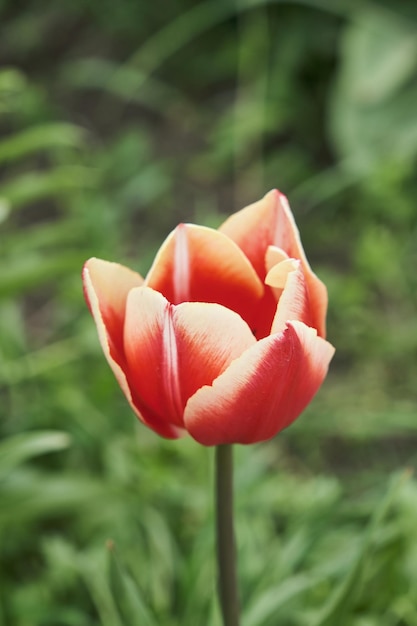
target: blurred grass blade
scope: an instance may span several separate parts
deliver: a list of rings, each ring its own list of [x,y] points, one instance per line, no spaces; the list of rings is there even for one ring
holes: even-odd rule
[[[0,74],[0,115],[7,114],[15,109],[16,103],[16,98],[24,92],[27,87],[26,79],[23,73],[12,67],[1,69]]]
[[[166,60],[197,37],[215,26],[240,12],[248,11],[261,6],[271,4],[284,4],[283,0],[244,0],[238,5],[234,2],[210,0],[194,5],[190,10],[184,11],[175,19],[165,25],[145,42],[128,60],[129,65],[141,68],[145,72],[142,78],[143,82],[148,75],[154,71]],[[343,15],[349,11],[349,2],[341,2],[336,5],[330,0],[298,0],[293,3],[303,5]]]
[[[115,603],[119,610],[125,626],[158,626],[145,604],[137,585],[127,570],[120,561],[116,553],[113,542],[109,541],[108,547],[110,558],[110,566],[109,570],[110,578],[110,585],[113,595]]]
[[[21,255],[17,260],[9,261],[7,269],[3,268],[2,274],[0,276],[0,298],[13,296],[39,286],[40,284],[79,272],[85,259],[85,254],[81,252],[69,252],[63,251],[63,252],[43,257],[37,254],[29,255]]]
[[[269,620],[274,616],[279,616],[281,608],[284,604],[313,587],[319,582],[319,579],[310,575],[304,575],[300,574],[287,579],[280,586],[269,589],[257,598],[255,603],[243,618],[243,626],[260,626],[265,623],[269,623]]]
[[[415,111],[416,95],[415,83],[417,66],[417,40],[414,26],[398,12],[379,7],[375,4],[364,7],[356,12],[355,17],[345,30],[341,43],[339,70],[330,99],[329,116],[329,127],[334,144],[340,155],[352,168],[363,172],[365,167],[371,169],[385,159],[415,154],[417,131]]]
[[[58,147],[78,147],[82,144],[83,136],[83,129],[72,124],[66,123],[51,123],[30,128],[3,139],[0,143],[0,164],[7,163],[24,157],[38,151]]]
[[[234,2],[215,2],[210,0],[197,4],[187,11],[182,12],[178,17],[164,26],[147,40],[129,59],[128,64],[142,69],[147,73],[143,75],[143,80],[168,58],[196,37],[235,13],[236,9]]]
[[[68,65],[64,74],[66,81],[75,87],[89,90],[101,89],[123,100],[139,103],[157,111],[162,115],[176,119],[179,109],[189,116],[194,115],[194,110],[192,104],[180,90],[154,77],[150,78],[138,69],[127,65],[121,66],[113,62],[97,58],[90,58],[76,61]],[[148,89],[140,88],[146,80]],[[166,107],[166,102],[170,102],[170,107]],[[108,100],[105,107],[109,106]]]
[[[366,531],[362,546],[352,566],[345,579],[330,598],[328,603],[323,609],[321,613],[312,626],[334,626],[337,624],[345,624],[349,613],[354,604],[357,595],[361,588],[364,571],[368,563],[371,553],[376,533],[379,531],[400,487],[404,480],[410,477],[410,472],[404,472],[399,476],[397,475],[392,478],[391,483],[385,496],[379,506],[376,508]]]
[[[234,113],[232,148],[234,154],[235,176],[235,197],[237,205],[244,204],[246,197],[252,193],[256,196],[256,191],[265,187],[265,157],[264,150],[265,132],[267,128],[267,112],[269,73],[269,65],[268,61],[271,48],[271,34],[269,28],[267,9],[260,7],[256,13],[243,13],[238,20],[238,63],[236,95]],[[241,176],[241,172],[249,153],[256,163],[251,169],[250,175]],[[242,4],[241,0],[238,6]]]
[[[59,472],[41,472],[26,466],[14,470],[2,485],[0,501],[0,534],[5,527],[8,532],[16,525],[17,520],[24,526],[40,518],[44,519],[64,515],[72,515],[77,511],[82,510],[85,517],[92,520],[97,515],[97,511],[104,511],[108,501],[112,494],[108,486],[105,488],[101,482],[84,475],[67,472],[63,474]]]
[[[110,590],[105,572],[104,563],[101,558],[91,558],[91,554],[86,554],[80,555],[78,562],[79,572],[91,596],[99,616],[99,621],[95,623],[105,626],[129,626],[122,622],[119,614],[112,594]]]
[[[0,444],[0,479],[17,466],[29,459],[46,453],[61,450],[67,448],[70,444],[70,438],[67,433],[59,431],[39,431],[19,434],[9,438]]]
[[[65,248],[74,247],[78,243],[89,239],[79,220],[71,218],[67,218],[60,221],[56,220],[27,228],[18,230],[9,233],[2,243],[2,252],[9,255],[15,259],[19,257],[26,257],[28,253],[33,254],[33,251],[41,250],[44,256],[46,248],[55,249],[59,248],[61,251]]]
[[[30,172],[10,180],[0,188],[0,195],[9,201],[11,210],[28,204],[32,204],[37,200],[41,200],[52,197],[65,197],[71,192],[88,187],[92,187],[95,183],[95,179],[94,170],[80,165],[73,165],[69,166],[61,166],[46,172]]]
[[[71,339],[67,339],[47,345],[38,350],[28,353],[17,359],[0,364],[0,385],[4,384],[11,385],[18,384],[46,373],[79,358],[90,350],[90,346],[83,341],[75,342]]]

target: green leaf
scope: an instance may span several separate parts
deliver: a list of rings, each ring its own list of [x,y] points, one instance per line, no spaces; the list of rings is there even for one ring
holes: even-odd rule
[[[46,257],[34,254],[23,255],[14,261],[7,264],[7,269],[4,268],[0,277],[0,297],[9,297],[36,287],[40,284],[72,273],[79,272],[85,259],[85,255],[82,253],[68,252],[65,251]]]
[[[27,87],[26,78],[20,71],[11,67],[10,68],[6,68],[0,71],[0,114],[6,114],[15,110],[16,102],[16,96],[22,94]]]
[[[115,603],[119,610],[125,626],[156,626],[156,621],[152,616],[143,599],[139,589],[133,578],[121,562],[116,553],[113,542],[109,541],[108,546],[110,558],[110,566],[109,570],[110,576],[110,585],[114,598]]]
[[[287,579],[278,586],[269,589],[258,597],[250,609],[243,617],[243,626],[259,626],[265,623],[274,616],[279,616],[283,605],[318,584],[321,580],[314,576],[308,574],[304,575],[300,574]]]
[[[6,384],[10,386],[44,374],[79,358],[91,349],[87,342],[80,341],[76,342],[72,339],[66,339],[48,345],[36,351],[30,352],[19,358],[4,363],[0,363],[0,384]]]
[[[77,147],[82,144],[83,134],[83,129],[72,124],[66,123],[51,123],[34,127],[20,132],[8,137],[0,142],[0,163],[7,163],[24,157],[38,151],[58,147]]]
[[[59,431],[39,431],[19,434],[9,438],[0,444],[0,478],[2,478],[17,466],[31,458],[47,453],[64,449],[70,445],[71,439],[67,433]]]
[[[417,65],[417,40],[414,29],[394,12],[376,6],[356,11],[354,20],[347,26],[342,43],[340,68],[330,105],[330,115],[331,131],[337,148],[342,156],[346,158],[345,166],[361,171],[379,160],[413,156],[416,150],[417,126],[415,116],[416,89],[415,84]]]
[[[398,492],[399,488],[405,479],[410,478],[410,472],[405,472],[398,477],[398,475],[393,478],[386,494],[380,504],[375,510],[367,529],[365,535],[361,548],[352,566],[345,579],[341,584],[334,592],[314,623],[313,621],[313,626],[334,626],[337,624],[345,624],[362,584],[364,571],[369,562],[375,538],[382,527],[386,516]]]
[[[11,209],[17,208],[33,203],[37,200],[53,197],[66,197],[70,192],[94,185],[94,170],[78,165],[76,166],[61,166],[46,172],[32,172],[22,175],[11,180],[1,187],[0,192],[0,196],[6,198],[9,203]]]
[[[99,511],[103,510],[112,494],[110,490],[104,488],[102,481],[95,480],[86,475],[67,472],[63,474],[58,472],[51,473],[37,471],[33,468],[22,467],[14,470],[2,484],[0,515],[0,527],[13,528],[17,521],[26,524],[38,518],[46,518],[52,516],[73,514],[77,511],[83,510],[83,514],[97,523],[100,517]]]

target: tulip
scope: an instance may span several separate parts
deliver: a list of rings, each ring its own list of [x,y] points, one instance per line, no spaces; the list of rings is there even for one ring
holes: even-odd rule
[[[84,294],[95,321],[104,354],[133,410],[142,422],[163,437],[176,438],[187,432],[198,442],[207,446],[235,443],[248,444],[270,439],[293,422],[310,402],[324,380],[334,349],[325,339],[326,288],[312,271],[304,253],[297,228],[286,198],[275,189],[259,201],[229,217],[218,230],[182,223],[165,239],[146,278],[124,266],[95,258],[88,259],[83,270]]]

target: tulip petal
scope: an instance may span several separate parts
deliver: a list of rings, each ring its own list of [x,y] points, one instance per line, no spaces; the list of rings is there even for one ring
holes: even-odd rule
[[[252,328],[255,335],[258,340],[264,338],[270,334],[273,320],[276,313],[277,303],[282,294],[283,288],[275,288],[268,285],[265,289],[264,295],[257,308],[257,314],[254,320]],[[288,258],[285,252],[274,246],[269,246],[266,255],[265,260],[266,270],[269,271],[275,265]]]
[[[123,328],[127,295],[131,288],[143,285],[143,278],[137,273],[122,265],[92,257],[86,262],[83,269],[84,292],[86,300],[92,310],[91,297],[93,291],[97,299],[100,312],[106,331],[111,357],[117,361],[123,360]]]
[[[273,245],[285,252],[289,257],[301,260],[309,294],[314,321],[314,326],[321,336],[325,337],[325,319],[327,308],[327,291],[325,286],[314,273],[311,269],[304,252],[297,227],[286,197],[277,190],[272,190],[259,201],[230,216],[219,229],[236,243],[241,248],[252,264],[261,279],[264,280],[266,274],[265,257],[269,245]]]
[[[270,439],[292,422],[310,402],[324,380],[335,348],[319,336],[315,330],[298,321],[288,323],[284,331],[265,338],[246,351],[227,368],[213,383],[198,390],[188,401],[184,415],[185,426],[192,436],[203,445],[217,445],[229,443],[248,444]]]
[[[128,296],[124,334],[124,344],[127,363],[132,376],[132,385],[144,404],[161,419],[179,427],[183,427],[183,411],[188,399],[202,386],[208,385],[227,368],[230,363],[256,342],[249,327],[235,312],[213,303],[183,303],[176,306],[169,303],[163,295],[147,286],[131,290]]]
[[[210,228],[188,224],[181,224],[170,234],[161,247],[146,278],[145,284],[161,293],[173,304],[189,301],[211,302],[220,304],[238,313],[250,324],[255,305],[262,296],[264,288],[262,283],[248,260],[236,244],[223,234]]]
[[[87,260],[83,270],[83,282],[85,298],[95,321],[100,342],[105,356],[122,390],[135,413],[144,423],[163,437],[176,438],[182,434],[178,429],[162,422],[148,409],[142,405],[140,399],[136,397],[129,380],[123,345],[123,330],[127,295],[131,289],[143,283],[142,277],[124,266],[95,258]]]
[[[281,291],[275,315],[271,329],[271,333],[280,332],[284,330],[288,321],[293,320],[303,321],[308,326],[312,326],[313,317],[311,311],[309,299],[304,277],[299,260],[292,259],[288,259],[276,265],[270,270],[265,279],[266,284]]]
[[[265,260],[265,264],[266,274],[276,265],[289,258],[288,254],[281,249],[275,246],[269,245],[266,251]]]

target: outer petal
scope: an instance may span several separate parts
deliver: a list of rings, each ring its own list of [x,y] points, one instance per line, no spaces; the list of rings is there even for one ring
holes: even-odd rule
[[[335,348],[318,336],[315,330],[295,321],[288,324],[284,331],[261,340],[230,365],[226,371],[215,380],[212,385],[201,388],[189,400],[185,409],[184,420],[186,428],[195,439],[204,445],[216,445],[228,443],[253,443],[271,438],[293,421],[309,403],[325,378]]]
[[[234,214],[226,220],[219,230],[235,241],[249,259],[262,280],[265,278],[265,257],[268,246],[272,245],[282,249],[289,257],[301,260],[314,316],[314,326],[321,336],[325,336],[325,319],[327,308],[327,291],[325,286],[312,271],[304,253],[298,230],[286,197],[277,190],[272,190],[259,201]]]
[[[181,434],[179,430],[163,422],[143,405],[131,387],[123,346],[123,330],[127,295],[131,289],[143,283],[142,277],[138,274],[121,265],[101,260],[93,257],[85,263],[83,270],[83,281],[85,298],[95,321],[101,345],[106,358],[121,388],[137,416],[148,426],[162,436],[169,438],[176,438]]]
[[[181,223],[168,237],[160,249],[145,281],[146,285],[160,292],[173,304],[189,301],[211,302],[220,304],[238,313],[251,325],[255,305],[263,295],[264,288],[262,283],[248,260],[236,244],[223,234],[210,228]]]
[[[92,313],[91,295],[93,291],[97,299],[101,316],[106,329],[107,340],[112,358],[119,362],[123,359],[123,328],[127,295],[131,288],[142,285],[144,280],[140,275],[126,267],[119,264],[110,262],[93,257],[86,262],[83,269],[84,294],[88,305]]]
[[[130,292],[128,297],[124,337],[125,353],[134,388],[144,405],[163,420],[183,428],[183,411],[188,399],[202,386],[208,385],[227,368],[231,361],[241,355],[255,340],[247,324],[235,313],[219,305],[210,303],[184,303],[177,306],[172,305],[158,292],[146,287],[141,287]]]

